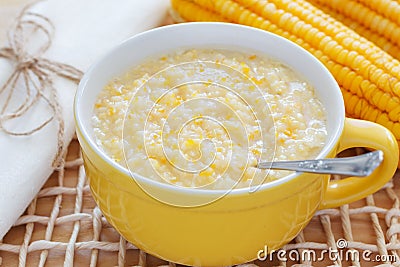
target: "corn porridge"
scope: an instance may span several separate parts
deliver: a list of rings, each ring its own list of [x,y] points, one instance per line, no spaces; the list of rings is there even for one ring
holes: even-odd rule
[[[326,134],[326,121],[324,108],[314,94],[313,88],[289,68],[283,64],[257,54],[235,52],[226,50],[199,49],[197,50],[183,50],[149,60],[109,82],[101,92],[95,104],[92,121],[97,143],[114,161],[145,177],[184,187],[198,187],[210,189],[220,189],[245,187],[257,182],[266,182],[278,179],[289,173],[284,171],[267,171],[254,168],[259,160],[298,160],[314,158],[325,144]]]

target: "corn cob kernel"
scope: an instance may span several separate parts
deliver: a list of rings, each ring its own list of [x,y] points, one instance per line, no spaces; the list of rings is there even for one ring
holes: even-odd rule
[[[398,1],[388,0],[358,0],[359,4],[360,3],[386,18],[390,19],[390,20],[399,25],[400,25],[400,4]]]
[[[395,44],[400,45],[400,27],[390,20],[382,16],[378,13],[370,9],[362,4],[352,0],[315,0],[319,3],[328,6],[333,9],[340,13],[341,13],[355,21],[390,40]]]
[[[327,6],[319,4],[314,0],[310,0],[310,2],[324,12],[342,23],[359,34],[363,37],[369,40],[389,54],[397,59],[400,59],[400,47],[391,41],[366,27],[346,16]],[[371,49],[371,52],[365,52],[372,56],[379,59],[382,55],[376,47],[372,46],[367,49]],[[389,58],[385,56],[384,61],[382,57],[382,62],[384,63],[391,62],[387,64],[387,69],[392,70],[392,72],[399,73],[399,68],[393,69],[392,62]],[[342,34],[348,34],[346,32]]]

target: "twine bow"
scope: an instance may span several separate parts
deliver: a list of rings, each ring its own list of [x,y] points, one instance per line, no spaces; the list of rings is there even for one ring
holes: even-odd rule
[[[52,38],[54,30],[54,26],[49,19],[39,14],[33,13],[28,11],[30,6],[26,6],[16,20],[15,25],[9,33],[8,38],[10,47],[0,48],[0,56],[15,64],[15,68],[10,76],[0,88],[0,129],[7,134],[14,136],[29,136],[39,131],[55,119],[58,125],[58,131],[57,136],[58,140],[57,151],[52,164],[53,168],[59,168],[65,150],[64,143],[64,123],[62,111],[57,94],[57,90],[53,87],[53,81],[54,75],[60,76],[78,83],[83,75],[81,71],[69,65],[51,61],[42,57],[52,44]],[[21,131],[14,130],[13,127],[9,126],[10,122],[19,119],[38,108],[40,103],[46,105],[50,110],[48,118],[34,126],[33,128]],[[28,50],[30,46],[29,39],[34,34],[43,37],[43,42],[33,53]],[[23,97],[19,96],[22,92]]]

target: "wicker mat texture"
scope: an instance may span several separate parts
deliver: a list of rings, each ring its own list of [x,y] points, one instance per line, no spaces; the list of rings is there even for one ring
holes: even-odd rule
[[[75,139],[71,144],[65,162],[64,169],[53,174],[27,209],[0,243],[0,266],[143,266],[176,266],[175,264],[158,259],[139,250],[133,245],[125,241],[105,219],[92,198],[83,169],[78,143]],[[272,259],[260,260],[243,265],[247,267],[254,266],[400,266],[399,254],[400,244],[398,237],[400,230],[399,218],[400,214],[399,206],[400,186],[397,173],[395,178],[380,191],[362,200],[339,208],[319,211],[305,230],[279,253],[274,253]],[[324,251],[335,250],[337,254],[321,253]],[[357,252],[358,257],[351,256],[350,252]]]

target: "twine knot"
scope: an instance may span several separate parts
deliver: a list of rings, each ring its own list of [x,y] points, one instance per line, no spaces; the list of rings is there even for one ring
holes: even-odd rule
[[[10,46],[0,49],[0,56],[7,59],[14,64],[14,69],[10,76],[6,81],[4,85],[0,86],[0,130],[12,136],[29,136],[39,131],[55,119],[57,121],[58,131],[57,135],[58,141],[56,154],[53,161],[53,168],[57,169],[61,164],[65,150],[64,143],[64,121],[61,107],[58,99],[57,92],[53,85],[53,80],[54,76],[60,76],[78,83],[83,75],[81,71],[69,65],[49,60],[41,56],[48,50],[51,45],[54,30],[54,26],[48,18],[42,15],[28,11],[31,5],[27,5],[16,19],[15,26],[9,31],[8,38]],[[38,122],[33,128],[20,131],[15,129],[24,125],[27,121],[15,121],[33,112],[40,105],[46,105],[50,110],[48,118],[41,122]],[[30,42],[33,36],[36,36],[35,41],[40,40],[39,44]]]
[[[17,70],[22,71],[25,69],[31,69],[38,63],[38,59],[36,58],[30,58],[28,57],[21,60],[18,60],[18,64],[16,68]]]

